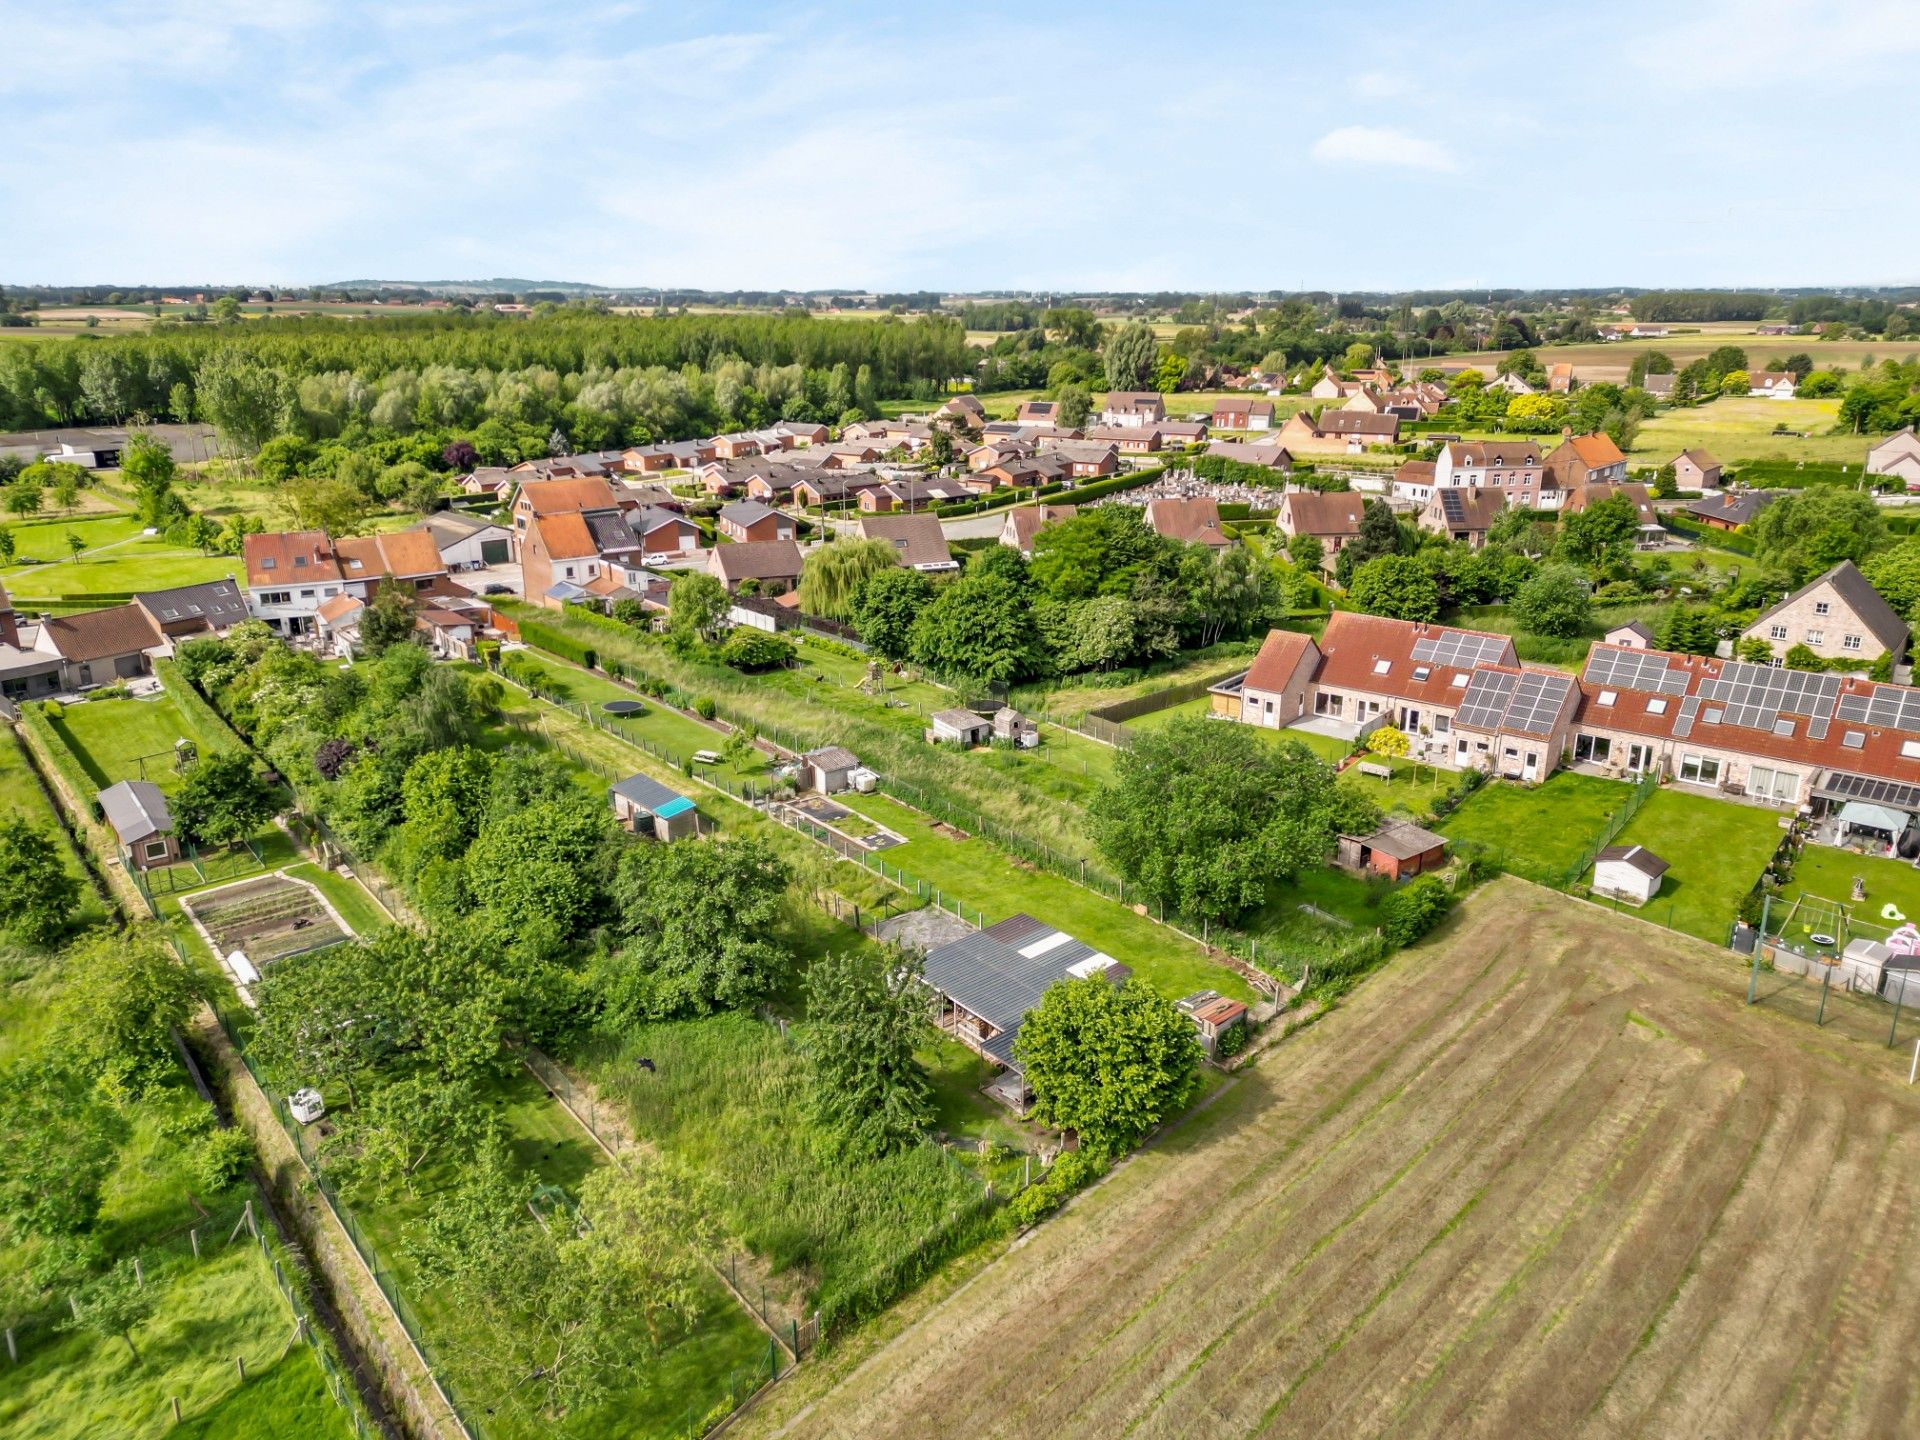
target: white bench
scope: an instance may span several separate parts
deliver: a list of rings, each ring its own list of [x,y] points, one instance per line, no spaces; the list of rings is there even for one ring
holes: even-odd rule
[[[1390,781],[1394,773],[1390,766],[1380,762],[1372,761],[1362,761],[1355,767],[1360,774],[1367,776]]]

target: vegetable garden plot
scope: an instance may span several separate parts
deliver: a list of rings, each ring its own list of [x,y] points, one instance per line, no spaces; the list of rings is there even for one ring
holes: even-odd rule
[[[277,874],[182,898],[182,908],[205,929],[222,958],[240,950],[257,969],[288,956],[326,947],[353,938],[353,932],[313,887]]]

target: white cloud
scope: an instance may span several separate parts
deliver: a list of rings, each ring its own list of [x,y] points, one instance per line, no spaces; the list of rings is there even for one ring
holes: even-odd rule
[[[1360,73],[1353,82],[1353,91],[1359,97],[1365,99],[1383,99],[1399,97],[1408,93],[1412,87],[1404,76],[1378,70]]]
[[[1418,170],[1439,173],[1451,173],[1461,168],[1449,149],[1439,142],[1412,135],[1390,127],[1348,126],[1329,131],[1314,143],[1310,153],[1315,160],[1327,164],[1353,164]]]

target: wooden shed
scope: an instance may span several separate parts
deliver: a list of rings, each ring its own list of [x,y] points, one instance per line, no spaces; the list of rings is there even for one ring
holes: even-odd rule
[[[610,801],[618,821],[631,832],[665,842],[699,834],[698,814],[693,801],[645,775],[635,774],[616,783],[610,790]]]
[[[1668,863],[1642,846],[1607,846],[1597,853],[1592,887],[1595,894],[1624,901],[1636,905],[1644,905],[1658,893],[1664,875],[1669,867]]]

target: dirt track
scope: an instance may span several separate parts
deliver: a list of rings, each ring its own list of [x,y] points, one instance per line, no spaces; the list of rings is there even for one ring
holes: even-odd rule
[[[1328,1019],[1277,1048],[1216,1104],[917,1318],[823,1393],[832,1366],[799,1375],[733,1433],[805,1436],[1680,1435],[1692,1440],[1763,1435],[1891,1436],[1920,1430],[1920,1203],[1920,1098],[1885,1051],[1740,1003],[1746,975],[1723,954],[1510,880],[1479,894],[1438,942],[1400,959]]]

